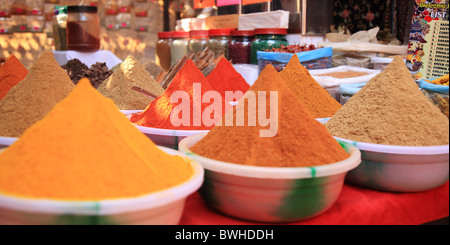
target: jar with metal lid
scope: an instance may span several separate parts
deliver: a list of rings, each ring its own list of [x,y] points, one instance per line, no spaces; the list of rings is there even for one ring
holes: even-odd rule
[[[188,51],[188,47],[189,37],[190,36],[189,32],[179,31],[174,31],[171,36],[173,40],[170,46],[171,60],[171,66],[172,66],[178,63],[183,57],[187,55]]]
[[[250,30],[236,30],[231,32],[232,40],[228,47],[228,59],[234,64],[251,64],[251,50],[252,44],[254,37],[254,31]]]
[[[190,38],[188,48],[188,52],[192,52],[196,54],[196,53],[201,52],[206,48],[209,40],[209,31],[207,30],[193,30],[191,31],[190,32]]]
[[[68,46],[69,50],[74,50],[82,52],[94,52],[100,49],[100,23],[99,18],[97,14],[97,7],[93,6],[67,6],[68,15],[67,24]]]
[[[207,45],[214,53],[216,57],[223,55],[228,59],[228,46],[231,41],[231,31],[235,29],[211,29],[210,31],[209,29],[209,34],[210,38]]]
[[[277,28],[265,28],[261,29],[255,29],[255,38],[252,44],[251,63],[254,64],[258,64],[257,55],[257,51],[264,51],[268,49],[275,48],[279,48],[283,45],[288,45],[288,42],[286,38],[287,33],[287,29]]]
[[[172,36],[172,32],[159,32],[158,35],[159,40],[157,44],[156,45],[156,62],[163,70],[167,71],[170,69],[171,65],[171,44],[173,41]]]

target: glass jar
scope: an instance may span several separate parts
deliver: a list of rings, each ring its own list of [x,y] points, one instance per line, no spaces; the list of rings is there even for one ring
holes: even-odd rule
[[[178,63],[182,58],[186,56],[188,52],[189,36],[189,32],[177,31],[173,32],[172,33],[172,38],[173,40],[170,47],[171,57],[171,66],[172,66]]]
[[[67,11],[67,7],[65,6],[55,6],[55,13],[53,17],[53,21],[52,25],[53,33],[54,40],[55,50],[66,50],[68,49],[67,44],[67,17],[68,19]]]
[[[232,37],[231,36],[231,31],[235,29],[211,29],[210,31],[209,29],[209,34],[210,38],[207,45],[214,53],[216,58],[217,56],[224,55],[228,60],[228,46],[231,41]]]
[[[242,30],[236,30],[231,32],[233,38],[228,47],[228,59],[234,64],[251,64],[251,48],[254,37],[254,31],[246,30],[248,31]]]
[[[199,52],[202,52],[207,46],[209,39],[209,31],[205,30],[193,30],[191,31],[190,32],[190,38],[188,48],[188,52],[192,52],[195,54]]]
[[[157,44],[156,45],[156,62],[163,70],[167,71],[170,69],[171,65],[171,45],[173,41],[172,36],[172,32],[159,32],[158,35],[159,40]]]
[[[74,50],[84,52],[94,52],[100,49],[100,23],[99,18],[97,14],[97,7],[93,6],[68,6],[67,32],[68,38],[67,38],[69,50]]]
[[[286,38],[287,33],[287,29],[275,28],[267,28],[263,29],[255,29],[255,38],[252,44],[251,61],[252,64],[258,64],[257,55],[257,51],[264,51],[268,49],[275,48],[279,48],[283,45],[288,45],[288,42]]]

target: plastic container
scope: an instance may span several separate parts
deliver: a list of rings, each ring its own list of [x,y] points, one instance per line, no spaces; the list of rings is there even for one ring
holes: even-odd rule
[[[27,4],[26,0],[15,0],[12,4],[10,8],[11,22],[12,32],[27,32],[28,30],[27,15]]]
[[[15,137],[0,137],[0,150],[8,147],[16,141],[19,139]]]
[[[104,26],[109,30],[115,30],[119,29],[119,26],[117,20],[117,16],[119,12],[119,7],[117,1],[113,0],[107,0],[104,7],[105,11],[104,16]]]
[[[243,31],[235,30],[231,31],[232,39],[228,47],[228,59],[234,64],[251,64],[251,51],[252,43],[254,39],[254,31]]]
[[[206,48],[209,41],[209,31],[205,30],[194,30],[190,31],[190,38],[188,46],[188,52],[191,52],[196,53],[201,52]]]
[[[189,32],[178,31],[172,32],[173,43],[172,41],[171,45],[171,66],[172,66],[178,63],[182,58],[186,56],[188,52],[189,36]]]
[[[314,50],[296,53],[302,65],[308,69],[320,69],[331,68],[332,64],[331,62],[332,60],[333,51],[331,47],[327,47],[325,48],[321,48]],[[258,61],[259,71],[260,72],[269,64],[273,65],[276,70],[281,71],[285,68],[294,54],[290,53],[275,52],[271,52],[257,51],[257,57]]]
[[[287,29],[275,28],[269,28],[265,29],[255,29],[255,37],[252,43],[251,64],[258,64],[257,51],[264,51],[268,49],[275,48],[279,48],[283,45],[287,45],[289,44],[286,38],[287,33]]]
[[[172,36],[172,32],[159,32],[158,35],[159,40],[157,44],[156,45],[156,64],[160,66],[163,70],[168,71],[171,67],[171,46],[173,41]]]
[[[340,87],[339,91],[340,97],[339,101],[341,105],[345,105],[352,97],[355,94],[364,87],[367,83],[356,83],[354,84],[344,84],[340,85]]]
[[[393,59],[394,58],[384,57],[371,57],[371,64],[373,67],[373,69],[380,70],[380,71],[384,71],[387,66],[391,63],[392,63]],[[404,60],[406,64],[406,59],[404,59]]]
[[[345,141],[355,146],[361,151],[362,159],[362,163],[355,169],[349,172],[346,178],[346,182],[362,187],[381,191],[398,192],[420,192],[429,190],[445,184],[449,178],[449,145],[441,146],[418,147],[385,145],[357,142],[336,137],[336,139]]]
[[[91,6],[67,6],[68,14],[67,24],[68,40],[68,46],[69,50],[73,50],[83,52],[94,52],[100,50],[100,23],[99,18],[97,14],[97,7]]]
[[[235,29],[212,29],[210,30],[209,31],[209,36],[210,38],[207,45],[214,53],[215,57],[219,57],[220,55],[224,55],[228,60],[228,46],[231,41],[232,37],[231,36],[231,31]]]
[[[201,164],[205,170],[205,181],[200,189],[199,193],[208,206],[221,213],[237,218],[256,222],[281,223],[299,221],[317,216],[325,212],[334,204],[341,192],[347,172],[360,164],[361,160],[360,150],[350,144],[344,142],[340,143],[346,151],[352,155],[343,161],[326,165],[314,167],[285,168],[249,166],[218,161],[203,157],[193,153],[189,149],[207,134],[200,134],[185,138],[180,142],[179,149]]]
[[[442,113],[449,117],[449,86],[444,85],[440,85],[429,83],[421,78],[420,82],[419,86],[420,86],[422,92],[426,95],[428,99],[440,109]],[[432,78],[428,80],[433,80],[437,78]]]
[[[34,199],[20,198],[0,195],[0,225],[29,225],[33,224],[44,225],[114,225],[178,225],[183,213],[185,201],[188,196],[197,191],[203,182],[204,171],[201,165],[195,161],[191,161],[191,165],[194,171],[193,176],[188,180],[176,186],[140,197],[124,199],[96,201],[58,201],[42,199]],[[187,156],[180,152],[165,148],[160,149],[171,155]]]

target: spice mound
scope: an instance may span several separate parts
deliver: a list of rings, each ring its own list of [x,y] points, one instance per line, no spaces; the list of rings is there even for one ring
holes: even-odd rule
[[[215,91],[217,91],[221,94],[222,98],[226,98],[226,91],[233,92],[240,91],[244,94],[248,90],[250,86],[242,76],[241,74],[236,71],[232,65],[226,58],[222,58],[219,62],[215,68],[207,77],[208,81]],[[240,98],[236,99],[239,100]]]
[[[324,165],[344,160],[350,156],[331,135],[323,124],[319,123],[304,105],[283,81],[279,74],[272,65],[268,65],[262,72],[255,83],[234,108],[226,113],[220,123],[214,127],[206,136],[191,148],[192,152],[205,157],[221,161],[252,166],[281,167],[306,167]],[[258,119],[254,125],[250,122],[259,117],[260,110],[265,111],[259,106],[266,106],[265,117],[270,114],[269,125],[262,125]],[[250,107],[252,98],[265,91],[266,99],[263,103],[256,99],[256,107]],[[261,137],[261,130],[268,130],[271,124],[278,130],[270,137]],[[278,94],[278,102],[271,101],[273,91]],[[243,125],[237,125],[237,121],[240,115],[244,115]],[[278,108],[270,108],[276,104]]]
[[[222,96],[220,101],[216,101],[208,103],[201,103],[206,92],[214,90],[202,73],[195,65],[192,60],[188,60],[181,70],[177,74],[174,79],[170,84],[165,93],[149,104],[145,111],[139,114],[133,114],[130,119],[132,123],[142,126],[155,128],[181,130],[209,130],[218,119],[223,115],[224,111],[225,103]],[[219,103],[218,109],[222,111],[214,110],[206,112],[204,111],[214,104]],[[181,97],[181,101],[172,102],[172,97]],[[180,111],[172,116],[175,109]],[[203,120],[208,117],[210,120]]]
[[[326,126],[332,135],[338,137],[360,142],[389,145],[412,146],[433,146],[449,144],[449,119],[421,93],[404,62],[401,58],[395,57],[392,63],[382,72],[372,79],[358,92],[327,122]]]
[[[8,59],[4,59],[4,62],[0,63],[0,100],[2,100],[11,89],[13,87],[19,83],[19,82],[25,78],[28,73],[28,71],[18,59],[13,55],[9,55]]]
[[[189,161],[181,157],[167,154],[159,148],[150,140],[136,129],[119,111],[112,101],[102,96],[92,87],[87,79],[82,79],[70,95],[62,101],[43,119],[27,130],[20,139],[0,154],[0,193],[14,196],[60,200],[87,201],[137,197],[172,187],[189,179],[194,173]]]
[[[293,53],[298,53],[307,51],[311,51],[316,49],[316,46],[312,44],[308,45],[284,45],[282,44],[280,48],[275,48],[267,49],[264,51],[269,52],[273,52],[290,53],[295,54]]]
[[[329,76],[340,79],[351,78],[357,77],[364,76],[368,75],[368,73],[352,71],[347,71],[343,72],[334,72],[318,75],[319,76]]]
[[[69,94],[75,86],[72,82],[67,74],[60,66],[55,59],[51,50],[45,50],[40,55],[37,60],[30,69],[26,77],[9,91],[7,95],[0,101],[0,136],[11,137],[19,137],[28,128],[36,122],[44,118],[47,113],[52,110],[55,105]]]
[[[279,73],[285,83],[316,118],[326,118],[331,117],[343,106],[338,102],[323,88],[320,85],[310,74],[308,70],[301,64],[297,55],[293,55],[285,69]]]
[[[437,85],[442,85],[449,86],[449,74],[447,74],[445,75],[440,77],[430,81],[431,80],[426,80],[427,82]]]
[[[164,93],[164,89],[157,83],[145,69],[143,65],[132,56],[128,56],[120,66],[119,69],[115,70],[113,74],[98,87],[98,91],[115,102],[117,106],[120,110],[144,110],[146,107],[153,99],[137,92],[132,89],[133,86],[138,86],[158,96],[162,95]]]

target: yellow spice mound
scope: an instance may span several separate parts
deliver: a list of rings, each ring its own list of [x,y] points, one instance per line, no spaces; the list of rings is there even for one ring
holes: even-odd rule
[[[87,79],[82,79],[70,95],[59,103],[55,107],[44,119],[38,122],[26,131],[19,140],[0,154],[0,192],[9,195],[33,198],[38,198],[62,200],[100,200],[135,197],[172,187],[185,181],[193,175],[193,170],[188,160],[178,156],[172,156],[159,149],[154,143],[136,129],[117,108],[113,101],[104,97],[92,87]]]

